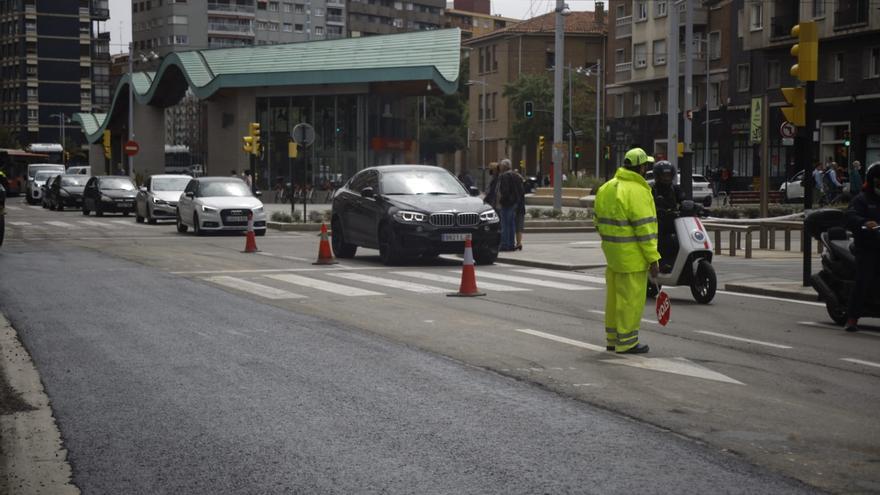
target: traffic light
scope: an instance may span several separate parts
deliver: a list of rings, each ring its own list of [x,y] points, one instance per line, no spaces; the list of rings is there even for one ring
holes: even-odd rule
[[[791,55],[797,58],[797,63],[792,66],[790,70],[791,75],[801,81],[816,81],[818,74],[818,30],[815,22],[803,22],[794,26],[791,31],[792,36],[798,38],[798,43],[792,46],[790,51]]]
[[[579,159],[581,156],[581,148],[580,146],[576,146],[574,155],[576,159]]]
[[[843,134],[843,145],[848,148],[851,145],[850,132],[849,130],[845,130]]]
[[[254,141],[252,136],[242,136],[243,144],[242,149],[247,153],[254,154],[254,145],[253,141]]]
[[[293,141],[289,141],[288,146],[288,157],[294,159],[298,157],[298,145],[297,143]]]
[[[252,147],[251,153],[255,155],[260,155],[260,124],[255,122],[249,123],[249,137],[251,137]]]
[[[531,101],[526,101],[524,104],[525,118],[529,119],[533,117],[533,102]]]
[[[805,92],[804,88],[782,88],[783,95],[787,102],[793,106],[787,107],[782,107],[782,111],[787,121],[796,126],[800,127],[804,127],[806,123],[806,109]]]
[[[545,138],[542,134],[541,136],[540,134],[538,142],[538,146],[539,150],[543,150],[545,142]]]
[[[111,131],[106,129],[103,133],[102,145],[103,143],[104,154],[107,159],[110,159],[112,151],[111,146]]]

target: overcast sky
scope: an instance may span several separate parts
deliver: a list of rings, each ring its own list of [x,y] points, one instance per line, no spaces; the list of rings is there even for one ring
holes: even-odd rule
[[[131,0],[109,0],[110,14],[110,19],[103,28],[111,33],[111,45],[110,50],[112,54],[126,52],[131,36],[130,24],[131,20]],[[555,6],[555,0],[492,0],[492,14],[519,19],[527,19],[551,11]],[[566,0],[572,10],[593,10],[594,0]]]

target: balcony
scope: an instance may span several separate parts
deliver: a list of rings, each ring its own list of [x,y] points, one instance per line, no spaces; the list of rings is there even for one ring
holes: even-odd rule
[[[868,22],[868,8],[869,0],[840,0],[839,7],[834,13],[834,29],[838,30],[866,26]]]
[[[704,25],[708,24],[708,9],[703,7],[699,7],[695,6],[693,9],[693,15],[694,25]],[[686,24],[686,14],[685,5],[683,4],[679,6],[679,26],[683,28]]]
[[[632,36],[632,16],[627,16],[625,17],[617,18],[615,22],[615,37],[618,39]]]
[[[340,15],[335,15],[327,14],[326,17],[326,22],[331,23],[345,24],[344,23],[344,16]]]
[[[207,9],[209,14],[212,13],[219,13],[245,14],[252,17],[255,13],[255,7],[252,5],[246,5],[230,3],[208,3]]]
[[[625,62],[621,63],[615,64],[615,82],[619,82],[628,81],[632,78],[632,62]]]
[[[770,35],[771,39],[779,39],[792,38],[791,34],[791,30],[794,25],[798,24],[798,20],[797,16],[791,15],[775,16],[771,20],[771,26]]]
[[[214,34],[226,34],[243,35],[254,36],[254,29],[252,25],[228,23],[208,23],[208,32]]]

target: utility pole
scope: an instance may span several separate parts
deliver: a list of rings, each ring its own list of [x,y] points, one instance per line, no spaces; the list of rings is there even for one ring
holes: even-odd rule
[[[693,32],[694,2],[688,0],[685,4],[685,39],[684,82],[685,86],[684,97],[685,118],[684,123],[684,152],[680,170],[680,186],[684,195],[688,200],[693,198],[692,177],[693,171],[692,126],[693,92],[693,65],[694,47]]]
[[[667,16],[667,58],[666,63],[668,81],[667,116],[667,160],[674,165],[678,164],[677,144],[679,139],[678,128],[679,123],[678,118],[679,107],[678,102],[678,95],[679,79],[678,70],[679,10],[679,1],[671,4],[671,9]]]
[[[128,141],[134,141],[135,137],[134,126],[134,110],[133,95],[134,91],[133,86],[133,59],[134,55],[133,50],[133,43],[129,42],[129,49],[128,58],[129,86],[128,103],[129,107],[128,116]],[[129,173],[131,177],[135,177],[135,162],[134,155],[129,155]]]
[[[600,97],[602,89],[602,61],[600,57],[597,62],[596,67],[597,74],[596,87],[596,117],[595,140],[595,178],[599,178],[600,168],[600,130],[601,124],[600,113],[601,101]]]
[[[562,210],[562,151],[563,141],[562,130],[563,108],[563,88],[564,38],[564,17],[570,13],[564,0],[557,0],[555,12],[555,53],[554,76],[554,103],[553,126],[554,130],[552,155],[553,159],[553,182],[554,194],[553,209]]]

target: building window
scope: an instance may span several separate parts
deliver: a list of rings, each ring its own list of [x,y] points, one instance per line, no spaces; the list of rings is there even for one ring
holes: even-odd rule
[[[657,66],[666,65],[666,40],[655,40],[653,43],[653,65]]]
[[[759,30],[763,28],[763,3],[760,1],[756,1],[750,4],[750,30]]]
[[[479,108],[478,106],[478,121],[483,121],[484,119],[484,95],[480,93],[478,101]]]
[[[652,114],[660,114],[662,111],[662,106],[663,102],[662,97],[662,90],[654,90],[653,97]]]
[[[292,12],[292,4],[290,3],[284,3],[282,6],[282,8],[283,12],[288,13]]]
[[[37,100],[38,98],[38,89],[36,88],[27,88],[27,96],[28,100]]]
[[[294,7],[294,13],[297,14],[304,14],[305,12],[305,6],[302,4],[295,4]]]
[[[750,84],[750,68],[749,64],[741,64],[737,66],[737,90],[741,92],[745,92],[749,90]]]
[[[876,78],[880,77],[880,47],[871,47],[866,50],[866,60],[864,65],[866,73],[864,78]]]
[[[625,95],[621,94],[615,96],[615,117],[620,118],[624,117],[625,103]]]
[[[709,104],[711,109],[718,109],[720,105],[721,85],[719,81],[714,83],[710,83],[710,87]]]
[[[175,35],[174,38],[174,44],[177,45],[188,45],[188,36],[186,35]]]
[[[278,2],[269,2],[268,9],[271,12],[278,12],[279,8],[279,6]]]
[[[303,24],[294,24],[294,32],[298,33],[302,33],[303,31]]]
[[[641,43],[633,45],[634,57],[633,56],[634,63],[634,67],[637,69],[645,68],[647,65],[647,47],[645,43]]]
[[[641,94],[642,93],[638,92],[633,93],[632,108],[632,112],[635,117],[641,115]]]
[[[820,18],[825,16],[825,2],[828,0],[813,0],[812,5],[812,12],[813,18]]]
[[[493,92],[491,95],[490,118],[493,120],[497,119],[496,106],[497,96],[497,92]]]
[[[315,13],[313,14],[317,17],[323,17],[325,14],[325,12],[323,8],[315,8]]]
[[[646,0],[637,0],[636,7],[637,18],[635,19],[638,21],[643,21],[647,20],[648,14],[648,6]]]
[[[715,31],[710,33],[709,34],[709,48],[710,58],[713,60],[717,60],[721,58],[721,35],[720,31]]]
[[[482,47],[478,49],[478,73],[480,74],[485,72],[485,47]]]
[[[620,64],[625,63],[627,62],[625,58],[625,50],[623,49],[619,49],[615,50],[615,60],[616,64]]]
[[[283,26],[283,32],[292,32],[292,24],[288,23],[284,23]]]
[[[186,16],[169,16],[166,22],[170,25],[187,25],[188,23],[188,17]]]
[[[663,17],[667,15],[667,0],[657,0],[655,3],[655,18]]]
[[[781,79],[781,75],[780,64],[778,60],[768,60],[767,63],[768,88],[776,88],[780,87]]]
[[[491,48],[492,70],[496,72],[498,68],[497,53],[496,48],[498,47],[494,44]]]
[[[844,53],[841,52],[833,54],[832,75],[832,81],[837,82],[841,82],[844,78]]]
[[[322,26],[319,26],[315,27],[315,32],[316,36],[323,36],[324,34],[324,27]]]
[[[277,32],[279,30],[279,26],[278,23],[274,22],[270,22],[268,28],[269,26],[269,31],[273,31]]]
[[[34,109],[28,109],[28,120],[32,121],[36,121],[38,118],[38,110]]]

